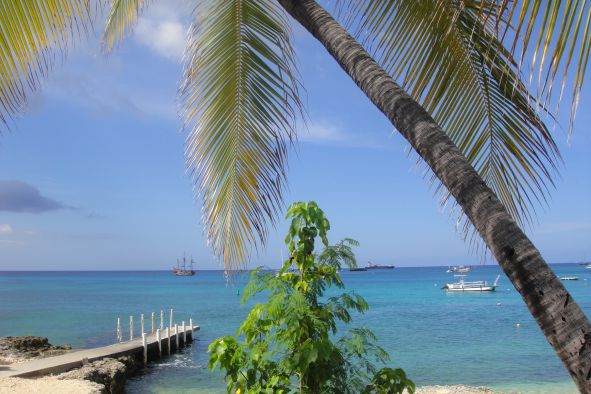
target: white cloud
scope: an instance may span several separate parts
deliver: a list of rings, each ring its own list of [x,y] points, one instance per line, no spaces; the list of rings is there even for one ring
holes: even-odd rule
[[[8,224],[0,224],[0,235],[8,235],[13,233],[13,231],[12,227]]]
[[[351,137],[335,126],[328,124],[312,124],[306,129],[302,129],[299,133],[298,138],[302,141],[316,143],[343,143],[351,140]]]
[[[361,131],[351,132],[329,122],[310,123],[307,129],[303,127],[298,130],[298,138],[300,142],[322,145],[326,145],[370,149],[391,149],[392,146],[384,143],[386,137],[373,132]]]
[[[145,18],[139,21],[136,30],[138,41],[151,49],[163,57],[176,61],[181,60],[186,43],[186,27],[179,22],[169,21],[157,21]]]
[[[179,61],[182,57],[186,44],[188,27],[189,23],[186,19],[187,11],[186,2],[180,1],[171,1],[173,2],[158,3],[153,6],[148,8],[148,13],[140,18],[135,29],[135,36],[139,43],[146,46],[159,55],[174,61]]]

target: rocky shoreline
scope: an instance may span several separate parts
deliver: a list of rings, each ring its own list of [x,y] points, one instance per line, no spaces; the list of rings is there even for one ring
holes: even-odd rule
[[[54,356],[66,353],[73,348],[69,345],[61,345],[55,346],[50,344],[47,338],[34,336],[25,336],[15,337],[9,336],[7,337],[0,337],[0,365],[4,365],[22,362],[34,359]]]
[[[24,394],[47,393],[74,394],[119,394],[124,392],[127,378],[137,373],[142,368],[142,361],[132,356],[124,356],[117,359],[109,358],[87,363],[81,367],[60,374],[33,379],[15,378],[0,378],[0,394]],[[54,346],[49,343],[47,338],[26,336],[24,337],[8,337],[0,338],[0,366],[40,358],[63,354],[71,350],[71,346],[67,345]],[[429,386],[417,387],[416,394],[503,394],[484,387],[473,387],[462,385],[452,386]]]
[[[61,374],[35,379],[13,378],[6,378],[0,379],[0,394],[9,393],[43,393],[58,392],[62,393],[115,394],[123,393],[127,378],[137,373],[141,367],[141,360],[131,356],[124,356],[117,359],[107,358],[86,364],[80,367]],[[63,345],[55,346],[50,344],[47,338],[30,336],[23,337],[8,337],[0,338],[0,366],[63,354],[71,350],[71,345]]]

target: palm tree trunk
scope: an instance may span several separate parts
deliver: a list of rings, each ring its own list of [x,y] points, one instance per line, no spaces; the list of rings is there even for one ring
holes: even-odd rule
[[[492,252],[502,268],[520,294],[549,342],[566,367],[581,393],[591,393],[591,323],[544,260],[540,253],[511,217],[492,190],[484,182],[460,151],[426,111],[398,85],[346,31],[321,7],[314,0],[278,0],[288,13],[321,42],[333,57],[366,95],[384,114],[424,160],[454,197]]]

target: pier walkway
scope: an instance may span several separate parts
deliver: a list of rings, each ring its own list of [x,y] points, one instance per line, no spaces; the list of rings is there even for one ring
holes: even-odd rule
[[[172,353],[193,340],[193,332],[200,330],[199,325],[190,325],[185,327],[184,332],[181,327],[169,329],[164,329],[161,336],[160,329],[155,335],[145,334],[145,336],[103,347],[91,349],[75,350],[62,355],[32,360],[26,362],[8,365],[0,365],[0,378],[9,377],[36,377],[51,374],[56,374],[80,367],[85,364],[105,358],[116,358],[127,355],[133,355],[141,358],[143,353],[144,362]]]

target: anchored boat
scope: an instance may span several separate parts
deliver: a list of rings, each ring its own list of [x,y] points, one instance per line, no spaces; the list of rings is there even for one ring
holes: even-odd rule
[[[469,266],[453,266],[448,268],[447,273],[466,273],[471,271],[471,267]]]
[[[371,262],[368,262],[365,268],[368,270],[383,269],[393,269],[396,267],[393,265],[385,265],[375,264]]]
[[[451,292],[484,292],[495,291],[497,286],[500,275],[498,275],[493,284],[489,285],[486,281],[465,281],[464,278],[468,275],[454,275],[460,278],[458,282],[454,283],[449,283],[441,288]]]
[[[193,266],[194,262],[192,258],[192,256],[190,260],[190,267],[191,268],[187,269],[187,263],[186,258],[187,257],[183,256],[182,263],[177,259],[177,266],[173,267],[173,271],[176,276],[193,276],[195,273]]]

